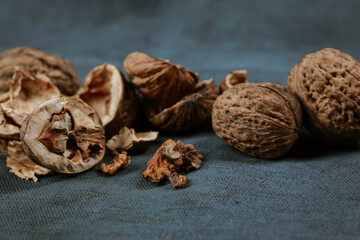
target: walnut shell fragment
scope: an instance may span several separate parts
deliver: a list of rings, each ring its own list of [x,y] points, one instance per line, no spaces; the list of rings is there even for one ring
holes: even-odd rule
[[[291,148],[298,138],[301,131],[302,115],[301,110],[301,106],[297,98],[286,88],[280,85],[269,83],[258,84],[244,83],[236,86],[227,90],[221,95],[216,100],[213,107],[212,118],[212,125],[215,132],[224,142],[251,156],[256,157],[269,159],[279,157],[283,155]]]
[[[34,175],[45,175],[51,172],[51,170],[37,164],[32,161],[26,154],[23,150],[22,145],[20,141],[10,141],[8,145],[8,156],[6,160],[7,164],[7,167],[10,168],[10,172],[14,173],[18,177],[26,180],[31,179],[35,182],[37,182],[38,178]]]
[[[189,171],[191,169],[198,169],[201,167],[203,156],[196,151],[193,145],[185,145],[179,141],[177,142],[170,139],[162,144],[160,148],[156,151],[153,157],[148,161],[147,165],[147,169],[142,173],[142,177],[149,180],[151,182],[159,182],[164,181],[170,179],[173,184],[174,188],[179,187],[184,187],[187,180],[187,178],[182,176],[180,178],[175,175],[171,178],[172,174],[176,172],[177,174],[181,170]]]
[[[212,106],[218,96],[219,91],[213,79],[210,79],[197,84],[193,91],[193,93],[184,97],[175,104],[167,108],[159,110],[157,107],[153,107],[148,115],[149,122],[160,130],[175,133],[190,131],[198,128],[211,119]]]
[[[2,149],[7,149],[7,140],[20,140],[20,127],[25,118],[42,102],[48,99],[60,96],[60,92],[57,88],[46,75],[40,74],[33,75],[28,71],[20,68],[16,68],[12,79],[10,83],[9,98],[4,102],[0,104],[0,139],[2,139],[1,144],[5,144]]]
[[[129,166],[131,162],[130,157],[131,156],[127,156],[127,152],[123,151],[120,155],[118,152],[114,151],[113,152],[113,156],[111,162],[107,164],[106,163],[102,163],[101,166],[101,171],[106,174],[111,175],[112,175],[120,169],[124,169],[128,166]]]
[[[130,150],[134,147],[138,146],[142,143],[148,142],[156,140],[158,136],[158,132],[154,131],[146,132],[142,132],[136,133],[134,129],[132,128],[122,127],[124,128],[120,129],[119,134],[115,135],[110,139],[107,141],[106,145],[109,149],[120,152]]]
[[[106,136],[109,138],[118,133],[122,127],[131,127],[135,121],[137,110],[137,103],[135,93],[131,86],[125,81],[125,77],[123,75],[114,65],[108,64],[103,64],[96,67],[89,72],[84,81],[83,85],[79,90],[76,95],[93,108],[101,117],[106,132]]]
[[[179,65],[171,63],[170,61],[153,57],[144,53],[138,52],[133,52],[126,57],[124,61],[124,67],[125,71],[129,77],[131,82],[147,99],[151,100],[152,103],[165,108],[175,104],[185,96],[192,93],[199,79],[198,75]]]
[[[245,83],[247,82],[247,71],[245,70],[236,70],[227,74],[220,84],[220,91],[221,93],[225,91],[226,89],[231,88],[238,84]]]
[[[103,126],[100,117],[93,109],[80,99],[76,98],[62,98],[54,98],[43,102],[30,114],[22,124],[20,133],[23,147],[28,156],[34,161],[52,170],[62,173],[76,173],[84,171],[92,167],[103,159],[105,151],[105,135]]]
[[[305,55],[289,74],[287,82],[290,90],[299,97],[305,111],[305,125],[311,133],[328,143],[335,145],[356,145],[360,137],[360,63],[356,61],[352,56],[335,49],[327,48],[312,54]]]
[[[3,52],[0,56],[0,93],[6,93],[9,89],[9,85],[16,67],[21,67],[26,69],[33,74],[44,74],[56,85],[63,94],[70,96],[76,93],[76,92],[79,87],[79,82],[72,64],[66,59],[62,57],[51,55],[39,50],[27,47],[18,47]]]

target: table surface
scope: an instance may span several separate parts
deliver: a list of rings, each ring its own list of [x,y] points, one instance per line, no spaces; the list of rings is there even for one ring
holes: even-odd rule
[[[305,133],[291,151],[279,160],[271,161],[252,158],[226,145],[210,130],[205,129],[188,135],[171,135],[163,134],[143,152],[132,155],[132,165],[110,177],[103,175],[98,166],[86,172],[75,175],[56,174],[39,178],[37,183],[20,179],[8,171],[4,158],[0,159],[0,239],[238,239],[360,239],[360,148],[350,149],[329,147],[318,142]],[[219,83],[227,72],[237,69],[247,69],[249,82],[271,82],[285,85],[289,71],[303,55],[328,47],[338,48],[360,60],[359,1],[312,0],[236,1],[150,1],[140,0],[118,1],[7,1],[0,2],[0,51],[19,46],[30,46],[50,53],[67,57],[74,65],[81,80],[95,66],[105,62],[111,63],[123,70],[122,61],[131,51],[142,51],[158,57],[169,59],[199,73],[201,81],[212,77]],[[170,183],[154,184],[141,178],[141,173],[145,170],[147,161],[163,141],[170,138],[193,144],[205,158],[202,168],[187,174],[190,183],[185,189],[173,190]]]

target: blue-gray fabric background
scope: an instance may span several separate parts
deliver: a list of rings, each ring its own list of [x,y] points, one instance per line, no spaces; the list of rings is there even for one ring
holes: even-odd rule
[[[56,175],[41,177],[37,183],[20,179],[9,173],[3,158],[0,162],[0,239],[227,239],[360,239],[360,147],[354,149],[333,148],[319,143],[306,134],[287,155],[276,161],[267,161],[249,157],[226,145],[209,129],[187,135],[163,135],[143,152],[132,156],[132,164],[126,169],[109,178],[101,173],[98,166],[86,172],[75,175]],[[3,0],[0,4],[0,51],[23,45],[41,49],[50,53],[67,57],[74,65],[81,80],[96,65],[106,62],[114,64],[121,69],[123,60],[131,51],[142,51],[158,57],[169,59],[199,73],[202,80],[213,77],[219,83],[227,72],[237,69],[247,69],[249,81],[286,84],[288,73],[303,55],[327,47],[338,48],[360,60],[360,1],[310,0],[296,1],[267,0],[219,1],[151,1],[139,0],[117,1],[17,1]],[[193,144],[205,158],[202,169],[187,174],[190,184],[183,190],[173,190],[171,184],[154,184],[142,179],[140,174],[145,170],[147,161],[162,142],[169,138]]]

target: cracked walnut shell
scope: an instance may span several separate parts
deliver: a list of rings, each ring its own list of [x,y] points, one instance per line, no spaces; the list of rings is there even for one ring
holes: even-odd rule
[[[99,115],[89,106],[81,100],[77,98],[62,98],[54,98],[43,102],[26,118],[21,127],[20,134],[21,139],[24,150],[31,159],[43,166],[60,173],[76,173],[84,171],[92,167],[103,159],[105,151],[105,135],[103,126]]]
[[[124,61],[124,67],[125,71],[129,77],[132,84],[148,99],[158,106],[164,107],[168,107],[178,102],[183,97],[193,92],[194,89],[199,79],[198,75],[179,65],[171,63],[170,61],[156,58],[141,52],[134,52],[129,54]]]
[[[305,55],[295,67],[291,71],[288,77],[288,85],[290,90],[299,97],[306,114],[304,120],[306,126],[311,133],[328,143],[336,145],[355,145],[360,137],[360,64],[354,58],[347,54],[335,49],[327,48],[312,54]]]
[[[76,93],[76,92],[79,87],[79,82],[74,69],[70,61],[62,57],[49,54],[39,50],[27,47],[18,47],[3,52],[0,56],[0,93],[6,93],[9,89],[9,85],[16,67],[21,67],[26,69],[33,74],[44,74],[51,79],[52,82],[57,86],[61,93],[70,96]]]
[[[301,106],[297,98],[292,94],[283,86],[270,83],[256,84],[248,83],[244,83],[227,90],[218,97],[213,106],[212,119],[213,128],[216,134],[226,143],[251,156],[268,159],[282,156],[290,149],[298,138],[301,130]]]
[[[85,78],[83,86],[79,90],[76,95],[93,108],[101,117],[106,133],[107,139],[118,133],[122,127],[131,127],[136,119],[137,109],[138,105],[134,91],[120,71],[113,65],[109,64],[103,64],[92,69]]]

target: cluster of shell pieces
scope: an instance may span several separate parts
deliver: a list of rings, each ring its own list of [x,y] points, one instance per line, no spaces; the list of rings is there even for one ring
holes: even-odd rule
[[[35,49],[24,47],[20,47],[0,53],[0,132],[1,154],[7,156],[7,165],[13,173],[22,178],[37,181],[36,175],[44,175],[53,171],[63,173],[78,173],[91,168],[103,158],[106,146],[114,152],[111,163],[102,165],[101,169],[108,174],[113,174],[119,169],[127,167],[131,161],[126,151],[142,148],[146,142],[153,141],[157,138],[159,132],[150,132],[136,133],[132,128],[138,112],[138,97],[142,98],[140,103],[148,103],[142,105],[147,111],[148,120],[158,129],[174,132],[181,132],[195,128],[210,118],[212,106],[219,92],[213,79],[198,84],[198,75],[178,65],[137,52],[131,54],[125,59],[124,66],[133,84],[128,83],[123,74],[112,64],[103,64],[92,69],[86,77],[81,88],[73,66],[67,59],[51,55]],[[184,182],[183,176],[174,176],[171,181]]]

